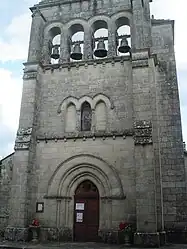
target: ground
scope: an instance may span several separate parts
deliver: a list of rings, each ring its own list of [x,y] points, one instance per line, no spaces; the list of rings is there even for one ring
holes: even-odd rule
[[[42,244],[24,243],[2,243],[4,242],[0,243],[0,248],[5,249],[20,249],[18,248],[27,249],[25,248],[34,249],[60,249],[58,248],[65,249],[99,249],[103,248],[108,249],[112,249],[127,248],[132,249],[130,248],[137,249],[134,247],[127,247],[124,245],[114,245],[95,243],[90,243],[92,242],[86,243],[48,243]],[[172,249],[187,249],[187,245],[179,244],[177,245],[168,245],[164,247],[160,247],[163,249],[167,248]]]

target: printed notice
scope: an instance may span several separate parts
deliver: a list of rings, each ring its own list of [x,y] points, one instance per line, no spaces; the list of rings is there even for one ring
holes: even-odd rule
[[[76,216],[76,222],[83,222],[83,213],[77,213]]]
[[[76,210],[84,210],[84,203],[76,203]]]
[[[38,206],[38,211],[42,211],[43,209],[43,204],[39,203]]]

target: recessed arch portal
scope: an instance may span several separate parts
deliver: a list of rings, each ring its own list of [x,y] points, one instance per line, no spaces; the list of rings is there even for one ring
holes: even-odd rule
[[[46,199],[53,199],[62,200],[60,205],[58,201],[57,204],[59,209],[63,210],[62,215],[58,214],[57,219],[62,226],[62,224],[73,230],[74,228],[74,214],[75,202],[74,197],[76,190],[81,183],[88,180],[90,181],[97,187],[99,195],[99,229],[105,228],[111,225],[112,205],[111,201],[104,201],[113,199],[118,200],[125,200],[125,197],[121,180],[115,168],[107,162],[101,158],[97,156],[89,154],[79,154],[68,158],[58,165],[56,169],[53,173],[48,183],[48,187],[46,193]],[[108,209],[108,213],[106,213],[106,208]]]
[[[73,156],[67,159],[58,166],[52,175],[48,183],[47,196],[63,196],[72,197],[79,183],[86,179],[91,180],[98,188],[100,196],[104,197],[113,198],[111,197],[119,198],[123,198],[124,194],[122,185],[121,180],[117,172],[114,167],[102,159],[93,155],[87,154],[81,154],[79,155]]]

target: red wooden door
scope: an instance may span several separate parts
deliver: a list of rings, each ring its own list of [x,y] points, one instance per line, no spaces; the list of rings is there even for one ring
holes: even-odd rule
[[[97,241],[98,237],[99,219],[99,195],[98,191],[96,187],[93,183],[89,181],[85,181],[79,185],[76,191],[75,195],[74,218],[74,240],[77,241],[83,242],[84,241]]]

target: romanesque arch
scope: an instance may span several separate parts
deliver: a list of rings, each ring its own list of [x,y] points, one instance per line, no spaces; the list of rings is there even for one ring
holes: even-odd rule
[[[82,155],[77,155],[70,158],[61,163],[56,169],[50,179],[48,185],[47,196],[72,197],[74,194],[75,190],[81,181],[88,179],[92,181],[98,188],[101,197],[114,198],[123,198],[124,196],[123,190],[122,186],[121,181],[116,170],[108,163],[102,159],[98,157],[92,155],[86,154],[80,154]]]

